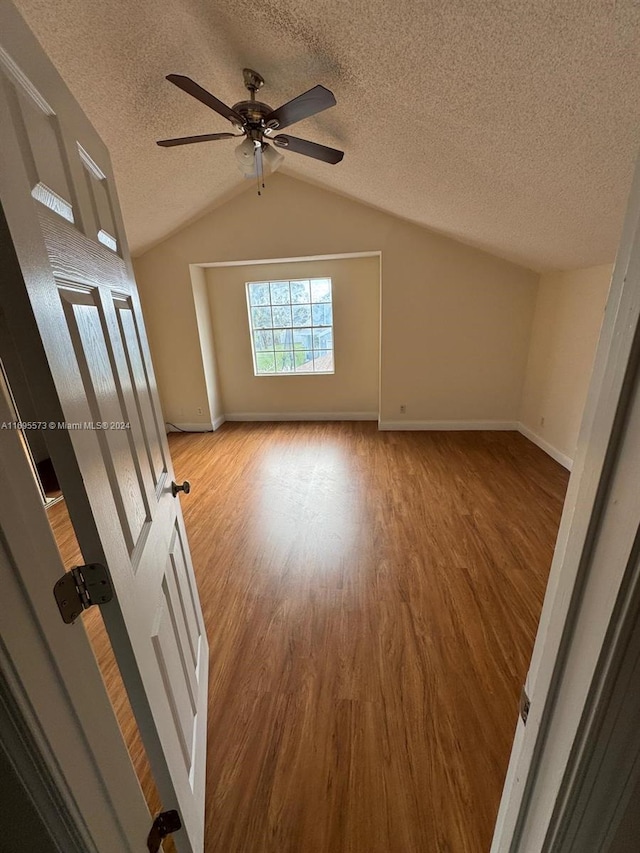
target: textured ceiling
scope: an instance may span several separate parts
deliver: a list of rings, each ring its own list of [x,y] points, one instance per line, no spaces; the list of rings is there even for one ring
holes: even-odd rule
[[[640,144],[640,2],[633,0],[281,0],[35,0],[15,1],[111,152],[132,252],[138,253],[247,185],[235,166],[233,140],[163,150],[154,145],[158,138],[230,130],[227,122],[164,80],[169,72],[187,74],[230,105],[243,98],[242,66],[255,67],[267,80],[260,98],[274,107],[320,82],[335,92],[337,106],[287,131],[346,151],[344,162],[332,167],[289,152],[285,171],[536,269],[569,268],[611,261],[615,255],[636,151]]]

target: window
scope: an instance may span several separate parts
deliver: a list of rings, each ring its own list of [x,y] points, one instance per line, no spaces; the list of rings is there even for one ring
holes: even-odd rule
[[[332,298],[332,283],[330,278],[246,283],[247,299],[255,375],[287,375],[334,372]]]

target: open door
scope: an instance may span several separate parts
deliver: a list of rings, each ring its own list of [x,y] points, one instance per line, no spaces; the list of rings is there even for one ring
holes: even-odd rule
[[[4,1],[0,6],[0,247],[3,276],[1,307],[38,409],[38,428],[44,436],[86,563],[106,566],[114,598],[102,606],[102,615],[125,683],[165,810],[177,809],[183,828],[173,837],[180,853],[194,853],[203,849],[208,646],[178,497],[172,487],[173,475],[142,316],[124,232],[108,152],[16,10]]]

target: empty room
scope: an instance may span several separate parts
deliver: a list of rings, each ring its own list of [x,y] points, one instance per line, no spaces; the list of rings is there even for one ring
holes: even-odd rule
[[[637,482],[639,451],[640,182],[633,173],[640,140],[640,8],[633,2],[396,3],[203,2],[3,0],[0,4],[1,252],[0,330],[2,475],[0,565],[6,594],[0,602],[0,779],[10,801],[1,825],[8,852],[174,850],[182,853],[623,853],[636,849],[640,746],[628,709],[637,706],[640,588]]]

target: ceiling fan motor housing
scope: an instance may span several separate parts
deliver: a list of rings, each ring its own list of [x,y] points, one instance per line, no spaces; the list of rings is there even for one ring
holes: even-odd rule
[[[235,112],[242,116],[250,127],[257,128],[262,126],[263,119],[274,110],[268,105],[258,101],[249,100],[236,103],[232,108]]]
[[[265,84],[264,78],[259,73],[252,69],[244,68],[243,71],[243,77],[245,86],[253,95]]]

